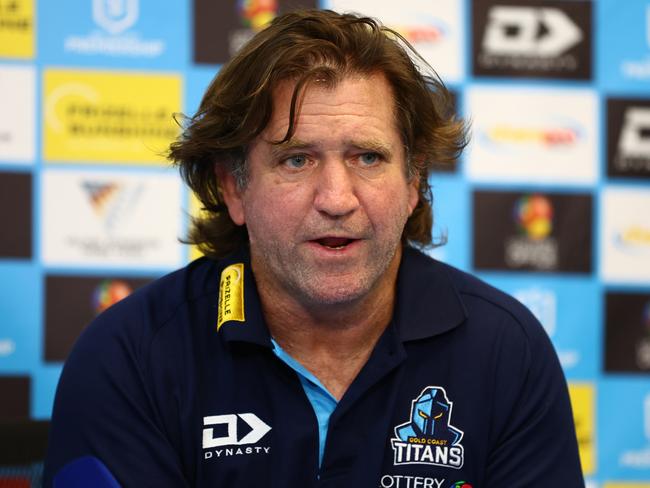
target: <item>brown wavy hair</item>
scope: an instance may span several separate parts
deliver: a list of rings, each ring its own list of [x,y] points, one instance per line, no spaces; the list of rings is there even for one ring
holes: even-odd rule
[[[419,177],[419,202],[405,225],[402,240],[423,247],[432,245],[432,197],[428,179],[433,166],[454,164],[466,144],[466,126],[455,114],[449,92],[436,74],[400,34],[380,24],[377,20],[354,14],[341,14],[326,10],[304,10],[279,16],[247,43],[230,62],[223,66],[205,93],[197,113],[183,121],[183,133],[170,147],[169,157],[180,169],[182,177],[199,199],[203,208],[200,216],[193,219],[187,242],[196,245],[207,256],[221,258],[248,241],[246,226],[238,226],[230,219],[214,169],[217,164],[226,165],[242,189],[247,181],[246,157],[248,145],[263,131],[271,117],[273,89],[282,81],[291,80],[296,82],[290,108],[289,128],[282,142],[290,140],[295,129],[296,105],[301,94],[312,80],[325,81],[332,87],[345,76],[383,73],[392,87],[396,119],[406,151],[409,177]]]

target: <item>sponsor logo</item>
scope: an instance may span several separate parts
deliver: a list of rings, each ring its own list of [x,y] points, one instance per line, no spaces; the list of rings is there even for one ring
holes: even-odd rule
[[[602,193],[603,200],[602,213],[601,239],[604,245],[601,255],[601,268],[604,279],[614,281],[632,281],[647,282],[650,277],[650,223],[644,210],[650,207],[650,193],[645,189],[623,188],[606,188]]]
[[[476,55],[475,68],[478,74],[529,74],[533,76],[550,76],[588,78],[591,70],[589,57],[590,31],[590,5],[585,4],[569,6],[555,2],[547,2],[546,6],[507,4],[500,3],[489,6],[475,5],[475,21],[474,29],[477,34],[475,45]]]
[[[105,229],[109,232],[115,229],[122,219],[128,218],[130,214],[128,208],[136,205],[141,196],[144,184],[139,182],[134,185],[127,185],[113,181],[89,181],[85,180],[80,182],[82,188],[94,213],[103,222]]]
[[[519,199],[514,209],[514,219],[520,234],[524,235],[533,240],[542,240],[548,237],[552,230],[553,210],[551,202],[544,196],[538,194],[524,196]]]
[[[387,488],[443,488],[445,481],[445,479],[441,479],[417,476],[399,475],[384,475],[380,480],[380,488]]]
[[[92,299],[94,311],[98,314],[102,312],[114,304],[131,294],[133,290],[129,284],[121,280],[108,279],[100,282],[93,293]]]
[[[626,112],[618,149],[623,156],[633,161],[640,161],[646,166],[650,166],[650,108],[634,107],[630,107]]]
[[[234,56],[241,48],[245,44],[269,22],[275,18],[278,12],[278,4],[277,0],[238,0],[236,4],[237,13],[241,28],[232,30],[229,37],[229,52],[230,56]]]
[[[617,247],[622,250],[634,253],[643,252],[647,252],[650,248],[650,227],[640,225],[632,225],[614,234],[614,241]]]
[[[160,39],[142,39],[139,33],[130,29],[138,22],[139,14],[139,0],[93,0],[92,7],[92,19],[100,29],[85,35],[72,35],[65,38],[64,43],[64,51],[82,55],[95,55],[122,56],[146,58],[152,58],[160,56],[166,48],[165,42]]]
[[[476,136],[471,143],[467,161],[468,176],[473,179],[497,181],[530,181],[594,183],[598,173],[595,141],[597,132],[598,106],[594,93],[583,90],[552,90],[532,92],[527,89],[511,89],[506,91],[500,88],[488,87],[476,87],[466,91],[467,105],[472,108]]]
[[[173,123],[172,114],[179,111],[181,103],[180,77],[171,75],[104,73],[85,71],[50,70],[45,72],[44,83],[45,90],[44,103],[44,153],[47,160],[69,161],[164,162],[163,151],[177,135],[178,127]]]
[[[203,0],[193,0],[193,14],[194,22],[193,37],[194,61],[200,63],[221,64],[227,62],[249,40],[263,27],[278,14],[296,8],[318,8],[319,4],[316,0],[229,0],[225,1]]]
[[[551,270],[557,268],[558,258],[558,244],[555,238],[550,236],[553,226],[553,206],[548,198],[539,194],[522,196],[515,204],[513,215],[515,224],[519,235],[508,239],[505,246],[505,260],[508,265],[514,268],[525,266],[531,266],[541,270]]]
[[[590,272],[592,264],[591,245],[592,197],[588,194],[549,194],[509,192],[476,191],[473,195],[473,225],[474,231],[473,252],[474,266],[479,269],[494,269],[575,272]]]
[[[483,40],[483,47],[486,52],[492,55],[511,56],[529,56],[541,58],[556,58],[580,42],[583,38],[583,34],[579,27],[562,10],[554,8],[541,8],[510,6],[494,6],[488,12],[488,22]]]
[[[93,20],[101,27],[111,34],[118,34],[134,25],[138,18],[139,12],[139,0],[93,0],[92,7],[92,12]]]
[[[464,462],[464,446],[460,443],[465,433],[450,424],[453,404],[448,398],[444,388],[436,386],[427,386],[412,403],[409,421],[394,427],[395,438],[391,439],[391,443],[394,453],[394,465],[419,464],[439,466],[460,469]]]
[[[611,99],[607,101],[608,111],[608,146],[608,166],[609,174],[615,176],[627,176],[650,177],[650,100],[635,100]]]
[[[480,137],[484,138],[486,143],[493,145],[519,145],[527,147],[531,146],[543,149],[556,149],[574,145],[580,140],[582,131],[575,126],[557,127],[525,127],[521,125],[500,124],[481,132]]]
[[[20,58],[32,58],[34,54],[34,0],[0,0],[0,56]]]
[[[176,175],[159,173],[153,178],[144,174],[109,172],[66,171],[48,170],[44,175],[42,207],[42,255],[45,262],[52,264],[69,264],[75,266],[91,265],[104,267],[119,265],[140,267],[147,266],[169,267],[177,265],[181,257],[180,244],[173,238],[180,233],[181,220],[161,217],[175,214],[180,206],[180,183]],[[72,211],[76,219],[68,218]]]
[[[452,484],[450,488],[472,488],[472,485],[468,483],[465,481],[457,481],[453,485]]]
[[[241,413],[239,414],[229,414],[203,417],[203,424],[202,447],[204,451],[204,459],[256,454],[268,454],[271,446],[251,446],[260,442],[272,428],[253,413]],[[239,425],[245,426],[249,431],[243,436],[238,436]],[[214,435],[217,428],[223,435]]]
[[[144,187],[144,183],[140,182],[130,185],[113,181],[93,181],[83,180],[80,184],[88,199],[88,201],[93,211],[103,224],[106,231],[110,234],[117,228],[122,225],[130,218],[132,214],[129,210],[136,206],[141,197]]]
[[[237,7],[239,16],[243,25],[257,32],[263,29],[265,25],[274,19],[278,11],[278,5],[277,0],[237,0]]]
[[[221,273],[218,310],[217,331],[225,322],[232,321],[245,321],[244,304],[244,282],[243,278],[244,268],[244,263],[236,263],[225,268]]]

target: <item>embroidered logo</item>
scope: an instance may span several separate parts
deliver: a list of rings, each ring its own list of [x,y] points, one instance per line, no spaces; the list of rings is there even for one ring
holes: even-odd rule
[[[231,414],[207,416],[203,417],[203,426],[202,447],[204,451],[204,459],[257,454],[269,454],[270,446],[258,445],[261,441],[272,428],[253,413],[240,413],[238,414]]]
[[[410,419],[394,428],[395,437],[391,441],[394,452],[394,465],[415,464],[425,464],[460,469],[464,462],[464,448],[460,443],[465,433],[450,424],[453,403],[448,399],[444,388],[436,386],[427,386],[412,403]]]

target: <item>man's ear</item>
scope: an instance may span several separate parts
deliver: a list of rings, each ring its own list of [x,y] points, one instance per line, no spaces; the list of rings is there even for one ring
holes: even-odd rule
[[[222,163],[216,163],[214,169],[216,178],[231,219],[237,225],[245,225],[245,216],[242,198],[242,190],[239,189],[235,178],[229,169]]]
[[[408,202],[409,216],[412,214],[417,205],[419,201],[419,193],[420,179],[418,174],[411,176],[411,178],[408,182],[408,192],[409,190],[408,198]]]

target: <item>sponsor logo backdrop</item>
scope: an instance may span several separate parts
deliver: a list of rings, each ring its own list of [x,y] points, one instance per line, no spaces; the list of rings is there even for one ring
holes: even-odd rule
[[[194,114],[211,79],[240,46],[278,14],[297,6],[362,12],[379,17],[413,44],[453,91],[459,113],[472,122],[472,142],[458,166],[438,169],[432,177],[436,238],[448,244],[429,251],[433,256],[474,273],[515,296],[532,310],[552,339],[569,382],[584,469],[590,487],[649,487],[650,475],[650,0],[428,0],[232,0],[215,2],[206,0],[69,0],[64,7],[46,0],[0,0],[0,370],[1,420],[48,420],[62,365],[75,339],[96,315],[137,288],[200,255],[177,241],[186,233],[189,217],[201,210],[164,160],[165,149],[179,131],[173,113]]]

